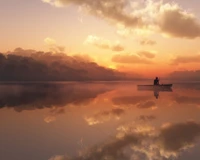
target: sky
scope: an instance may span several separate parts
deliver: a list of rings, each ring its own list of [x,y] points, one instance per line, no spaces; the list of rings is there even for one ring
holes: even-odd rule
[[[0,52],[5,53],[19,47],[26,49],[33,49],[39,51],[52,51],[52,47],[57,47],[59,52],[63,52],[69,55],[73,55],[80,54],[88,57],[100,65],[121,71],[140,73],[144,75],[151,76],[157,75],[161,76],[174,71],[199,70],[200,52],[199,46],[200,42],[200,12],[198,8],[200,1],[196,0],[162,0],[94,0],[16,0],[0,0],[0,16],[1,24],[0,31],[1,39]]]

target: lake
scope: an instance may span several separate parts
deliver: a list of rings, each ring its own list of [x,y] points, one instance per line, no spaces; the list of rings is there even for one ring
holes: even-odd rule
[[[199,150],[200,146],[200,83],[196,82],[195,83],[177,82],[173,85],[172,91],[163,91],[157,92],[145,90],[141,91],[137,90],[137,82],[69,82],[67,83],[4,83],[0,84],[0,159],[3,160],[101,160],[166,160],[170,159],[181,160],[200,160],[200,154]]]

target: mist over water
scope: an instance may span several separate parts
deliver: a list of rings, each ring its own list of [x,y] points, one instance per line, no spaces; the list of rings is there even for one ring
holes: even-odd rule
[[[78,83],[74,82],[62,83],[5,83],[0,84],[0,159],[5,160],[78,160],[97,160],[104,159],[127,160],[137,159],[138,160],[166,160],[170,159],[181,160],[196,160],[200,158],[199,148],[200,144],[200,83],[196,82],[194,83],[178,82],[174,83],[172,90],[159,91],[149,90],[138,90],[136,85],[144,83],[151,84],[151,82],[138,82],[86,82]]]

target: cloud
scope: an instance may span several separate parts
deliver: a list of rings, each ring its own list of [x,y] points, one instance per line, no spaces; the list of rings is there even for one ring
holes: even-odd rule
[[[110,48],[110,41],[108,40],[106,40],[102,38],[96,37],[98,36],[89,35],[85,41],[84,43],[88,44],[92,44],[100,48],[106,49]]]
[[[55,45],[56,43],[57,42],[53,39],[48,37],[44,39],[44,42],[48,45]]]
[[[37,53],[37,51],[32,49],[25,49],[18,47],[19,48],[15,48],[13,51],[9,51],[4,54],[1,55],[1,57],[5,55],[13,55],[29,57]]]
[[[142,6],[137,9],[135,9],[135,15],[137,15],[142,18],[144,23],[146,27],[140,28],[142,29],[146,29],[155,32],[170,36],[171,37],[186,38],[190,39],[200,37],[200,24],[194,14],[191,13],[182,8],[176,3],[173,2],[169,3],[165,3],[162,1],[156,1],[150,0],[148,1],[140,3],[143,4]]]
[[[4,54],[0,54],[1,61],[0,65],[2,68],[0,71],[0,79],[5,81],[9,80],[24,81],[30,80],[34,81],[38,80],[39,81],[55,80],[64,81],[69,81],[76,80],[74,81],[91,80],[119,80],[126,78],[124,73],[108,68],[99,65],[93,61],[90,57],[81,55],[69,56],[62,52],[47,52],[32,50],[27,50],[20,48],[18,48],[13,51],[6,53],[6,57]],[[55,41],[50,40],[46,41],[51,44]]]
[[[124,37],[128,37],[132,32],[132,30],[131,29],[127,29],[121,28],[123,29],[118,28],[118,30],[116,32],[119,36]]]
[[[113,51],[120,52],[120,51],[124,51],[124,46],[123,46],[118,42],[114,44],[113,45],[110,41],[103,38],[97,37],[98,36],[89,35],[85,41],[84,43],[87,44],[91,44],[103,49],[109,49]]]
[[[111,0],[96,0],[91,2],[90,0],[43,0],[43,2],[48,3],[55,6],[67,6],[71,4],[76,5],[81,7],[89,13],[98,17],[100,17],[110,22],[120,23],[126,26],[130,26],[133,27],[138,26],[142,23],[140,18],[137,17],[132,14],[128,13],[126,8],[129,7],[129,1],[127,0],[117,0],[119,1]]]
[[[90,62],[94,62],[94,59],[88,55],[86,54],[74,54],[73,56],[77,61],[84,62],[88,62],[86,63]]]
[[[168,78],[172,79],[183,80],[188,80],[186,81],[191,80],[189,81],[194,80],[200,80],[200,70],[196,70],[192,71],[187,70],[185,71],[175,71],[169,74],[168,77]],[[196,86],[194,87],[198,88],[200,87]]]
[[[153,62],[148,60],[149,59],[145,59],[133,54],[116,54],[118,55],[114,55],[112,58],[112,61],[118,63],[134,64],[153,64]]]
[[[144,39],[140,41],[140,45],[155,45],[156,43],[156,41],[147,39]]]
[[[181,8],[176,4],[165,4],[161,6],[160,10],[160,14],[158,20],[158,24],[162,32],[167,34],[173,37],[188,38],[190,39],[195,38],[200,36],[200,24],[197,20],[197,19],[193,14],[189,13]]]
[[[44,39],[45,44],[48,46],[50,51],[54,53],[63,53],[65,51],[65,47],[63,46],[57,45],[57,42],[53,39],[48,37]]]
[[[138,119],[141,121],[148,122],[156,119],[156,117],[152,115],[140,115]]]
[[[141,51],[137,53],[139,56],[151,59],[154,58],[155,58],[155,53],[154,53],[147,51]]]
[[[124,46],[123,46],[120,44],[115,44],[112,46],[112,50],[114,51],[121,52],[119,51],[124,51]]]
[[[53,1],[55,0],[41,0],[45,3],[48,3],[56,7],[63,7],[63,4],[59,1],[55,1],[57,0]]]
[[[177,4],[173,2],[169,3],[164,3],[162,0],[158,1],[149,0],[147,1],[137,1],[133,3],[128,0],[117,0],[119,1],[111,0],[96,0],[92,2],[92,4],[90,0],[42,0],[45,2],[58,7],[72,5],[70,4],[76,5],[87,11],[89,13],[93,15],[101,18],[109,22],[113,22],[117,26],[122,25],[124,29],[129,31],[119,31],[120,34],[125,35],[131,33],[140,33],[138,34],[159,32],[162,34],[167,35],[172,37],[185,38],[191,39],[196,38],[200,36],[200,24],[194,14],[191,13],[182,8]]]
[[[119,116],[125,112],[124,109],[118,108],[114,109],[113,108],[111,112],[114,116],[115,115]]]
[[[177,65],[183,63],[199,63],[200,59],[200,55],[192,55],[188,56],[179,56],[172,60],[171,64],[173,65]]]

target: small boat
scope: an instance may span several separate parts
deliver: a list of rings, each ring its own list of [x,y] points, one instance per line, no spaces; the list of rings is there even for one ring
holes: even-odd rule
[[[172,91],[171,87],[172,89],[172,84],[162,84],[158,85],[137,85],[138,90],[149,90],[164,91]]]

